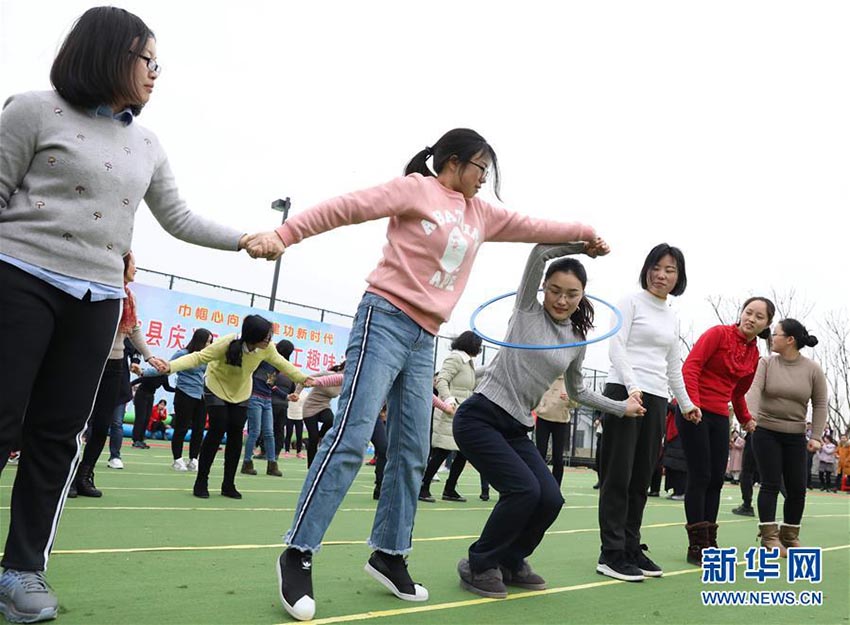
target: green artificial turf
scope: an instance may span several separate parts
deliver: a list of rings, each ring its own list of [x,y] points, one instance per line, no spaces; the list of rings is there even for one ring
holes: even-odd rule
[[[720,587],[701,584],[700,570],[685,563],[686,538],[682,503],[650,498],[644,517],[643,539],[651,548],[650,556],[665,569],[665,578],[628,584],[595,573],[599,547],[594,473],[585,469],[567,470],[564,481],[565,508],[530,562],[546,579],[550,590],[536,593],[511,588],[509,600],[486,600],[460,589],[455,566],[480,530],[497,498],[485,503],[478,500],[478,475],[467,467],[458,489],[470,499],[467,503],[440,502],[441,482],[431,485],[437,504],[419,503],[410,568],[413,578],[429,587],[430,601],[416,604],[397,600],[362,571],[370,552],[366,545],[376,504],[372,499],[373,467],[363,467],[328,531],[322,551],[313,560],[318,622],[354,622],[418,624],[528,624],[597,623],[602,624],[805,623],[821,625],[848,623],[850,586],[850,495],[810,492],[801,534],[802,544],[834,549],[823,553],[824,580],[817,585],[799,581],[792,586],[782,579],[761,584],[743,578],[743,565],[738,566],[738,582]],[[124,447],[125,470],[107,470],[103,460],[96,471],[96,484],[105,492],[102,499],[76,498],[66,506],[47,575],[60,599],[60,624],[270,624],[292,622],[279,605],[274,565],[306,471],[305,460],[282,459],[283,479],[264,475],[265,461],[255,461],[259,476],[237,475],[237,486],[245,497],[239,502],[218,495],[222,453],[210,479],[211,498],[203,501],[190,495],[194,474],[172,471],[168,446],[155,443],[149,451]],[[703,607],[700,590],[781,590],[822,590],[825,602],[819,607]],[[723,546],[737,546],[740,561],[746,548],[756,544],[756,519],[733,516],[730,510],[740,503],[738,487],[724,486],[718,542]],[[0,519],[5,532],[11,485],[16,469],[9,465],[0,480]]]

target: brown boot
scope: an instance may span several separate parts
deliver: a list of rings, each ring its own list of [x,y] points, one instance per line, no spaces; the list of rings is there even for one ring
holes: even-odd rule
[[[779,528],[779,539],[783,546],[787,548],[798,548],[802,546],[798,539],[800,529],[800,525],[791,525],[783,523]]]
[[[269,461],[267,464],[267,469],[266,474],[273,476],[282,477],[283,473],[279,469],[277,461]]]
[[[761,546],[770,549],[778,549],[780,557],[787,557],[787,553],[785,548],[779,538],[779,527],[777,523],[773,522],[771,523],[759,523],[759,532],[758,536],[761,542]]]
[[[704,521],[692,524],[686,524],[686,528],[688,535],[689,544],[687,552],[687,561],[692,564],[699,566],[702,564],[702,549],[709,546],[708,529],[709,522]]]
[[[708,546],[715,548],[718,548],[717,538],[718,524],[711,522],[707,522],[708,542]]]
[[[253,461],[244,461],[240,472],[243,474],[257,475],[257,471],[253,468]]]

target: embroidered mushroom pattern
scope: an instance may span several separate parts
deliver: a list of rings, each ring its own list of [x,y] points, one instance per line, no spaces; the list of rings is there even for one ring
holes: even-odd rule
[[[108,161],[103,163],[107,171],[111,171],[112,167],[113,167],[111,162]]]
[[[54,167],[57,163],[57,159],[53,156],[49,156],[47,159],[47,162],[50,167]]]
[[[130,202],[129,198],[124,198],[122,201],[122,205],[126,207],[127,206],[129,206]]]
[[[97,211],[93,213],[93,216],[96,221],[102,218],[103,216],[101,212],[97,212]]]
[[[40,209],[44,207],[46,202],[39,200],[35,202],[35,208]]]
[[[86,190],[84,186],[80,185],[77,185],[74,190],[80,195],[82,195],[85,191]]]
[[[111,251],[113,248],[113,244],[110,243],[106,245],[107,250]]]
[[[71,233],[65,232],[61,237],[67,241],[68,241],[73,238],[73,235]]]
[[[123,149],[127,155],[129,155],[131,154],[131,150],[129,147],[125,146]]]
[[[79,132],[76,136],[77,139],[81,141],[85,141],[86,138],[84,134],[80,133]]]
[[[58,116],[62,116],[63,114],[63,109],[59,107],[55,107],[54,110],[54,114]]]

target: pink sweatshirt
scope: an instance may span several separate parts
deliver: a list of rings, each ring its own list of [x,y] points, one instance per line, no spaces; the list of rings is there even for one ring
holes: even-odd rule
[[[403,311],[428,332],[437,334],[440,324],[449,318],[466,285],[479,245],[485,241],[556,243],[591,240],[597,235],[592,227],[579,223],[567,223],[531,218],[494,206],[476,198],[467,199],[460,193],[444,187],[436,178],[412,174],[372,188],[343,195],[323,202],[287,220],[277,231],[287,247],[309,237],[343,226],[388,217],[387,241],[381,261],[367,278],[368,291],[383,297]]]

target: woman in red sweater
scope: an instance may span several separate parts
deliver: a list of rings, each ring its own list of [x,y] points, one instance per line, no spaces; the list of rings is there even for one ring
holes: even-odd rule
[[[688,467],[688,485],[685,497],[685,508],[689,541],[687,561],[701,566],[702,548],[716,547],[717,525],[716,521],[729,450],[729,402],[744,431],[752,432],[756,425],[748,410],[744,396],[752,383],[759,359],[759,354],[755,339],[759,337],[769,341],[771,323],[775,313],[775,306],[768,298],[751,296],[743,305],[739,320],[736,324],[715,326],[706,331],[697,341],[681,369],[689,398],[702,410],[702,418],[677,415],[677,423]]]

